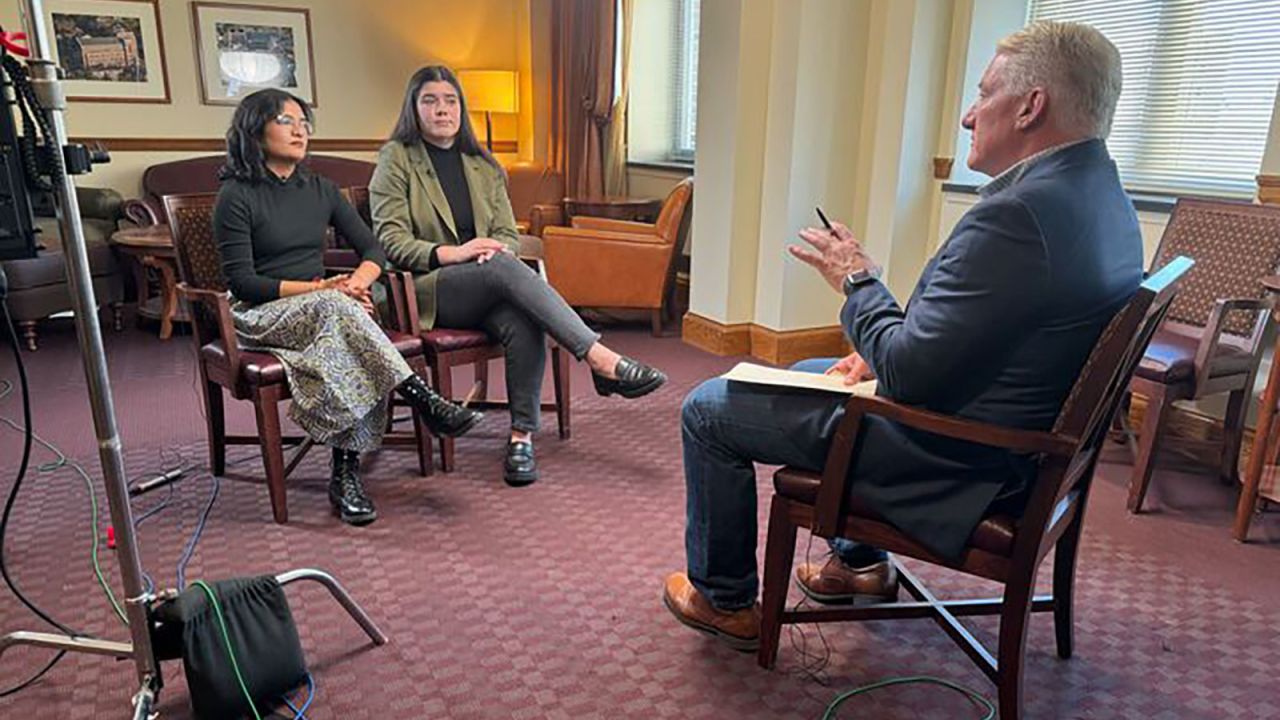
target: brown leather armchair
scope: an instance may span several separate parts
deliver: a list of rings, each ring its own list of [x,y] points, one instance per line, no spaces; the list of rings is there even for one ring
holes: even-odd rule
[[[5,261],[2,266],[9,284],[8,309],[29,351],[38,350],[38,324],[49,316],[72,309],[70,289],[67,282],[60,227],[53,217],[38,217],[35,222],[40,230],[37,241],[40,248],[36,258]],[[77,187],[77,198],[80,209],[95,298],[112,309],[114,329],[122,328],[121,305],[124,298],[124,287],[119,267],[108,241],[117,228],[123,200],[119,193],[109,189]]]
[[[518,164],[507,168],[509,197],[516,220],[517,230],[523,234],[541,236],[545,227],[564,224],[563,200],[565,193],[563,176],[552,168],[527,164]]]
[[[575,215],[570,227],[546,227],[543,233],[544,258],[549,281],[571,306],[650,309],[654,335],[661,335],[665,314],[670,308],[676,268],[675,261],[687,237],[694,178],[687,178],[677,185],[666,198],[656,223],[650,224]]]

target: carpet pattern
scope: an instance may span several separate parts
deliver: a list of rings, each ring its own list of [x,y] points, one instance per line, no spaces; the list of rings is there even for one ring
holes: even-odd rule
[[[993,689],[931,621],[827,625],[830,658],[816,679],[804,671],[805,659],[785,636],[776,672],[674,622],[659,601],[662,577],[683,565],[683,488],[678,417],[681,397],[699,382],[738,360],[709,356],[671,339],[611,329],[605,342],[668,371],[672,381],[658,393],[637,401],[597,398],[584,367],[574,367],[573,438],[559,441],[549,414],[537,444],[542,480],[529,488],[511,489],[500,481],[506,418],[495,412],[458,444],[458,469],[419,478],[413,453],[388,449],[366,463],[364,473],[381,518],[366,529],[345,527],[328,511],[326,452],[314,451],[289,478],[290,524],[273,524],[256,449],[237,448],[187,578],[220,578],[318,566],[336,575],[393,640],[375,648],[322,589],[303,583],[287,590],[318,689],[310,718],[817,718],[838,692],[890,676],[928,674],[963,683],[994,699]],[[1247,546],[1231,543],[1228,530],[1234,494],[1196,469],[1165,463],[1153,485],[1151,513],[1132,518],[1123,511],[1128,452],[1112,447],[1095,486],[1080,559],[1075,658],[1057,660],[1049,615],[1033,618],[1025,680],[1028,718],[1280,718],[1274,671],[1280,663],[1280,513],[1263,513]],[[92,579],[89,516],[82,480],[65,470],[31,477],[18,503],[6,552],[19,583],[57,618],[87,632],[115,639],[127,637]],[[107,336],[114,391],[130,475],[140,477],[184,459],[206,462],[190,338],[161,342],[140,330]],[[132,665],[73,655],[34,687],[0,702],[0,718],[115,718],[128,716]],[[73,334],[53,330],[38,353],[27,355],[36,401],[36,430],[96,473],[95,443]],[[171,505],[140,526],[144,565],[162,587],[174,585],[174,566],[210,492],[211,478],[192,472],[174,487]],[[845,704],[841,717],[975,719],[981,711],[939,687],[887,689]],[[914,563],[912,567],[941,595],[985,596],[992,585]],[[0,686],[13,685],[47,662],[47,652],[15,648],[0,661]],[[162,718],[190,718],[180,663],[167,663]],[[18,433],[0,427],[0,491],[8,492],[21,444]],[[43,629],[9,594],[0,592],[0,630]],[[252,428],[251,407],[232,401],[228,411],[233,427]],[[760,527],[763,535],[771,468],[760,468]],[[0,417],[20,418],[19,400],[13,394],[0,402]],[[0,379],[17,379],[7,347],[1,347]],[[136,513],[166,498],[160,489],[134,501]],[[994,641],[994,620],[974,621],[978,636]],[[103,549],[103,568],[119,592],[114,558]],[[816,632],[805,629],[808,650],[822,650]]]

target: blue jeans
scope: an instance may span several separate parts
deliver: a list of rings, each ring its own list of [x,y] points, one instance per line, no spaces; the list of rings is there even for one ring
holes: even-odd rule
[[[757,496],[754,462],[818,471],[823,467],[832,434],[840,418],[844,397],[822,392],[737,383],[715,378],[702,383],[686,397],[682,410],[683,451],[687,496],[686,548],[688,573],[692,583],[717,609],[730,610],[753,606],[758,592],[758,572],[755,555],[757,536]],[[831,542],[832,551],[846,564],[859,568],[886,558],[884,551],[841,538]],[[812,359],[797,364],[791,369],[822,373],[834,363],[834,359]]]

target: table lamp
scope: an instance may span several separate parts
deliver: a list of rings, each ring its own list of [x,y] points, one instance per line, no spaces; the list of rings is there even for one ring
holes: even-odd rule
[[[486,128],[486,146],[492,153],[492,134],[491,113],[517,113],[519,108],[518,91],[518,72],[510,70],[462,70],[457,73],[458,79],[463,89],[469,111],[484,112]]]

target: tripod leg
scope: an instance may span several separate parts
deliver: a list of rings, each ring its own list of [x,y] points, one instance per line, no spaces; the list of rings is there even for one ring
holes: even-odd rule
[[[26,645],[67,651],[110,656],[121,658],[130,658],[134,652],[131,644],[83,637],[74,637],[61,634],[21,631],[16,631],[0,637],[0,656],[11,646]]]
[[[281,587],[297,580],[313,580],[325,586],[337,601],[361,627],[376,645],[383,645],[387,643],[388,639],[380,630],[363,610],[350,596],[340,583],[331,575],[321,570],[308,568],[291,571],[275,576]]]

